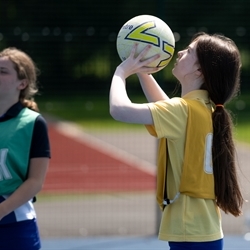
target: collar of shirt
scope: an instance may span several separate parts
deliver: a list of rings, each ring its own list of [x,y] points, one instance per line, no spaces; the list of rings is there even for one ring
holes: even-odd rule
[[[22,104],[19,102],[16,103],[8,109],[6,113],[0,117],[0,122],[2,122],[10,119],[17,116],[22,109],[24,108]]]
[[[207,90],[194,90],[181,97],[184,99],[200,99],[205,100],[206,103],[209,102],[209,95]]]

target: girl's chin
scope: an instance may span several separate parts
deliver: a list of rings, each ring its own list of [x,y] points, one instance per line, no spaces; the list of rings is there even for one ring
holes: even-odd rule
[[[178,79],[178,75],[177,77],[178,73],[176,75],[176,70],[175,66],[172,70],[172,73],[174,77]]]

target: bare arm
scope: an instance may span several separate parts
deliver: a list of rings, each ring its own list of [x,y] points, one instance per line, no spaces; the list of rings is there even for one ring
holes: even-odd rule
[[[43,185],[47,171],[49,163],[49,158],[32,158],[30,161],[29,171],[27,180],[7,199],[1,203],[0,204],[0,220],[5,216],[30,200],[40,191]]]
[[[150,73],[151,69],[145,66],[158,58],[159,54],[153,57],[144,61],[140,60],[143,58],[150,48],[148,45],[135,59],[135,53],[137,46],[135,45],[129,57],[117,67],[117,68],[112,79],[110,91],[110,112],[111,116],[115,119],[123,122],[143,124],[153,124],[151,112],[146,104],[140,104],[132,103],[129,98],[127,94],[126,87],[126,78],[131,75],[139,72]]]
[[[146,124],[152,124],[153,122],[151,114],[151,112],[146,104],[138,104],[132,103],[127,95],[126,89],[125,82],[124,78],[118,73],[120,69],[118,69],[113,77],[110,92],[110,113],[112,117],[116,120],[129,123]]]
[[[152,75],[137,73],[137,75],[139,79],[144,93],[149,103],[150,102],[157,102],[155,101],[170,99],[158,84]]]

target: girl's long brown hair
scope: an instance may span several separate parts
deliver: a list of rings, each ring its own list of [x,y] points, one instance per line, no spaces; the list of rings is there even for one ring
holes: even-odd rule
[[[239,50],[232,40],[222,35],[217,34],[211,35],[203,33],[199,33],[194,36],[193,41],[197,41],[197,55],[201,71],[204,77],[204,83],[202,87],[208,91],[211,100],[215,105],[215,109],[212,116],[213,124],[213,143],[212,147],[213,161],[213,168],[215,184],[215,193],[217,205],[226,213],[230,213],[236,216],[240,215],[244,200],[239,187],[236,170],[236,152],[232,134],[232,130],[233,124],[231,115],[224,106],[228,102],[238,93],[240,84],[240,76],[241,62]]]

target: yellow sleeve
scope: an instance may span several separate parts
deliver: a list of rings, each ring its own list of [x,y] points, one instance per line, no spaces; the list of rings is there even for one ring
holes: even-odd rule
[[[145,125],[147,130],[151,135],[156,137],[161,138],[165,137],[173,140],[178,138],[183,135],[183,130],[184,132],[186,128],[187,114],[187,106],[185,101],[181,98],[174,98],[170,99],[153,103],[149,103],[148,106],[151,112],[153,119],[154,125]]]

